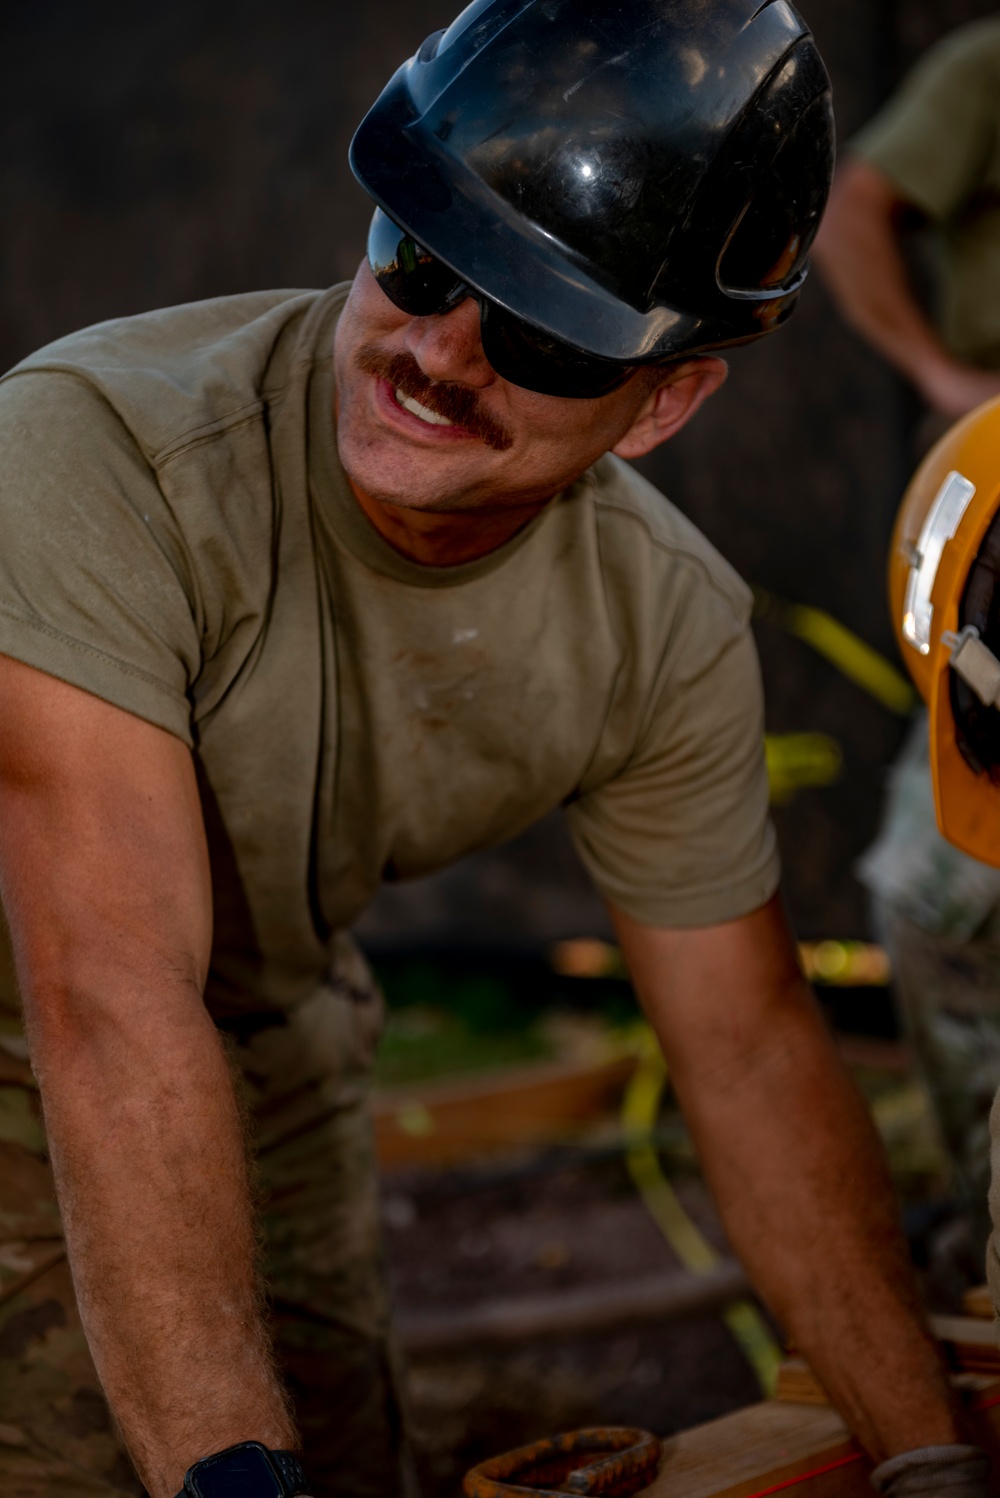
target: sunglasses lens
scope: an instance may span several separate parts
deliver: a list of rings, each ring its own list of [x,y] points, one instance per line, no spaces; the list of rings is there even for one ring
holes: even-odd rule
[[[419,245],[380,210],[376,210],[370,227],[367,250],[370,267],[383,292],[403,311],[412,316],[428,316],[444,311],[451,303],[461,283],[455,273]]]
[[[622,386],[634,372],[635,367],[581,352],[549,336],[484,298],[481,303],[481,335],[485,356],[496,373],[514,385],[542,394],[574,398],[597,398]]]
[[[634,367],[582,353],[530,326],[485,297],[479,298],[484,355],[497,374],[513,384],[542,394],[593,399],[621,387],[633,372]],[[455,273],[418,244],[378,208],[370,226],[367,250],[369,263],[380,288],[398,308],[411,316],[428,316],[446,312],[470,292]]]

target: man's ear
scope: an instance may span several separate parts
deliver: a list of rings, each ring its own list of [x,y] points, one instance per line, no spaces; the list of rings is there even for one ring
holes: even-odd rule
[[[725,381],[729,370],[724,360],[716,357],[701,356],[670,366],[664,373],[664,379],[650,394],[639,410],[630,428],[610,451],[628,460],[643,456],[671,437],[691,419],[700,407]]]

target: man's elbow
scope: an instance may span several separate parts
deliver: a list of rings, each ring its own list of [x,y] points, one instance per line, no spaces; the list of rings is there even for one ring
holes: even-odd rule
[[[139,958],[111,942],[95,944],[83,938],[75,942],[55,939],[34,943],[30,952],[19,952],[18,970],[30,1060],[43,1095],[73,1077],[80,1085],[98,1085],[115,1076],[123,1086],[133,1070],[154,1067],[156,1056],[203,1043],[204,1033],[213,1029],[203,1002],[203,981],[194,962],[177,953],[158,959],[155,952],[146,951]]]
[[[689,1084],[703,1091],[721,1092],[731,1098],[750,1090],[780,1088],[789,1077],[830,1066],[840,1069],[840,1061],[823,1013],[809,983],[795,970],[769,986],[765,1002],[735,1007],[731,1025],[717,1031],[711,1044],[697,1050],[688,1058]]]
[[[846,156],[837,168],[824,218],[812,250],[814,260],[825,280],[836,287],[845,269],[850,269],[856,256],[864,252],[873,235],[882,236],[895,233],[900,214],[905,205],[894,185],[880,170],[860,157]]]

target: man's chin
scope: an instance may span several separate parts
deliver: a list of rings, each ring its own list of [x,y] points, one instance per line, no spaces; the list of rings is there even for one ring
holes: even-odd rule
[[[341,452],[341,463],[353,490],[378,504],[403,510],[445,514],[474,507],[474,502],[463,492],[457,492],[416,471],[420,465],[411,463],[374,462],[370,453],[353,462],[351,452]]]
[[[416,495],[411,492],[404,494],[370,486],[362,489],[367,498],[379,505],[409,512],[418,512],[424,514],[453,514],[478,508],[475,503],[459,498],[435,495],[428,496]],[[356,492],[358,486],[354,485]]]
[[[408,441],[393,431],[386,432],[366,423],[355,424],[342,416],[338,432],[338,449],[341,464],[353,486],[374,500],[406,509],[449,511],[464,508],[463,499],[469,481],[481,474],[484,463],[489,467],[487,450],[476,442],[445,444],[433,448]]]

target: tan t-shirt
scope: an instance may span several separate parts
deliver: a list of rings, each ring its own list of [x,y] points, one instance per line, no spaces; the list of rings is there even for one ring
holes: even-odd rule
[[[940,321],[944,341],[956,356],[984,367],[1000,368],[1000,19],[988,19],[958,29],[926,54],[888,103],[850,144],[850,149],[878,167],[898,188],[904,199],[919,207],[939,229],[942,275]]]
[[[407,561],[384,542],[357,506],[336,457],[331,346],[346,287],[328,292],[266,292],[184,306],[86,329],[35,354],[0,382],[0,649],[167,729],[193,747],[199,762],[218,906],[209,1002],[216,1011],[288,1005],[313,986],[326,968],[331,933],[353,921],[384,878],[411,878],[516,834],[563,804],[578,848],[600,889],[636,919],[667,926],[707,925],[752,912],[774,892],[778,873],[762,748],[762,699],[745,587],[696,530],[628,466],[607,457],[489,558],[439,569]]]

